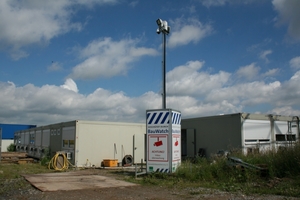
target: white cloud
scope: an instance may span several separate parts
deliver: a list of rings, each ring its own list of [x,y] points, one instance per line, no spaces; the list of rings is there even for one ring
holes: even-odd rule
[[[118,41],[114,41],[110,38],[102,38],[91,42],[84,48],[80,51],[80,55],[84,60],[83,62],[77,65],[73,68],[72,73],[68,76],[74,79],[93,79],[101,77],[111,77],[125,74],[129,69],[131,64],[136,61],[142,56],[150,55],[151,56],[159,54],[155,49],[150,48],[138,47],[139,40],[125,39]]]
[[[77,93],[78,91],[77,85],[73,80],[69,78],[69,79],[66,80],[64,85],[61,85],[62,88],[67,89],[73,91]]]
[[[1,95],[0,102],[0,121],[4,123],[21,123],[42,125],[79,119],[87,120],[110,121],[137,122],[145,122],[145,110],[161,108],[162,102],[162,98],[160,94],[149,91],[138,97],[129,97],[123,92],[112,92],[102,88],[98,88],[92,93],[86,95],[78,93],[77,84],[71,79],[67,79],[65,83],[61,86],[49,85],[38,87],[32,84],[28,84],[23,86],[18,86],[11,82],[4,83],[0,81],[0,91]],[[299,83],[300,79],[300,71],[298,71],[288,80],[284,82],[276,81],[268,83],[261,81],[246,81],[242,83],[232,85],[231,79],[236,78],[228,72],[220,72],[216,74],[210,74],[206,72],[202,72],[204,63],[199,61],[191,61],[174,69],[168,75],[169,78],[176,77],[181,92],[176,91],[171,94],[167,92],[167,107],[180,110],[184,118],[193,117],[217,115],[221,113],[229,113],[244,112],[245,109],[250,109],[256,112],[286,115],[299,115],[300,87]],[[189,76],[195,80],[186,85],[185,81]],[[174,80],[168,82],[169,86]],[[267,105],[265,109],[260,106]]]
[[[202,4],[207,7],[214,6],[222,6],[226,4],[226,2],[230,1],[228,0],[202,0]]]
[[[212,26],[209,24],[203,24],[198,20],[194,18],[185,19],[181,18],[179,18],[174,21],[170,23],[174,26],[171,26],[171,32],[168,43],[168,47],[169,47],[173,48],[177,46],[186,45],[190,43],[194,43],[195,44],[205,37],[206,37],[211,34],[212,34],[213,30]]]
[[[230,74],[226,72],[222,71],[216,74],[209,74],[205,72],[199,72],[205,62],[195,61],[188,61],[185,65],[179,66],[175,68],[167,73],[167,91],[168,95],[185,96],[185,95],[197,97],[201,96],[212,90],[217,88],[221,88],[228,80],[230,76]]]
[[[249,81],[250,80],[254,80],[258,76],[260,69],[260,68],[258,65],[257,67],[255,63],[252,63],[252,64],[245,66],[239,68],[236,73],[237,77],[242,80],[244,79]]]
[[[200,0],[201,4],[207,7],[216,6],[223,6],[227,4],[248,4],[256,1],[258,0]]]
[[[59,87],[49,85],[45,85],[41,87],[37,87],[31,84],[20,87],[10,84],[0,83],[0,90],[6,94],[1,100],[1,110],[5,111],[0,116],[2,122],[6,115],[10,117],[12,121],[17,122],[17,118],[21,121],[28,120],[33,120],[31,119],[35,114],[43,115],[44,118],[51,117],[55,115],[66,115],[70,114],[72,108],[75,109],[77,105],[75,100],[80,99],[77,95],[77,93],[72,92]],[[35,119],[37,122],[41,119],[37,118]],[[77,96],[76,98],[73,97]]]
[[[212,102],[202,102],[192,97],[186,96],[177,97],[173,96],[174,97],[169,97],[167,100],[167,106],[181,111],[183,115],[184,118],[198,117],[203,116],[208,116],[217,115],[223,113],[234,113],[241,112],[242,110],[242,106],[233,104],[234,103],[229,102],[226,100],[219,100],[221,101],[210,103]]]
[[[2,0],[0,3],[0,50],[9,52],[12,58],[16,60],[30,55],[23,49],[31,45],[47,45],[51,39],[67,32],[74,30],[78,31],[82,29],[82,24],[71,22],[71,18],[74,13],[71,6],[78,4],[89,7],[94,4],[115,3],[115,0],[92,1],[80,0],[74,1],[70,0],[50,1],[43,1],[35,0],[29,1],[7,0]]]
[[[140,2],[138,1],[133,1],[129,3],[129,6],[133,7],[137,7],[135,6]]]
[[[291,68],[298,70],[300,69],[300,56],[299,56],[297,57],[296,57],[292,59],[291,59],[289,63]]]
[[[274,95],[279,89],[281,85],[280,82],[277,81],[267,84],[263,82],[251,82],[240,84],[238,84],[218,89],[215,90],[208,94],[205,101],[212,102],[220,101],[220,99],[226,100],[232,102],[233,104],[245,106],[261,104],[262,103],[269,103],[273,102],[271,96],[275,96]]]
[[[300,80],[300,71],[297,71],[291,78],[290,80],[297,80],[295,81]]]
[[[267,63],[269,63],[269,59],[266,57],[271,54],[272,54],[272,50],[264,50],[266,51],[262,51],[259,56],[259,57]]]
[[[287,81],[283,82],[281,87],[276,96],[271,97],[274,101],[274,105],[279,106],[299,106],[300,88],[299,89],[300,75],[300,71],[298,71]]]
[[[52,62],[50,66],[47,67],[47,70],[50,71],[59,71],[63,69],[60,63],[56,62]]]
[[[299,109],[295,109],[291,106],[284,106],[282,107],[277,107],[273,109],[270,111],[269,112],[269,113],[273,113],[278,115],[293,116],[297,116],[299,117],[300,110]]]
[[[73,0],[74,5],[75,4],[78,4],[86,6],[90,6],[88,7],[92,6],[96,4],[100,5],[107,4],[115,4],[119,2],[119,0]]]
[[[287,24],[288,26],[288,31],[289,35],[298,40],[300,40],[300,11],[299,13],[300,7],[300,1],[298,0],[273,0],[272,2],[275,10],[278,11],[279,15],[278,25],[279,24]]]
[[[242,66],[232,75],[233,79],[232,78],[233,82],[237,81],[238,82],[247,82],[256,80],[260,80],[265,78],[269,78],[273,79],[274,76],[277,76],[280,71],[280,69],[278,68],[269,69],[269,70],[263,73],[260,73],[261,69],[256,63],[251,63],[250,65]]]
[[[136,116],[137,111],[131,102],[129,97],[125,96],[122,92],[113,93],[104,89],[99,88],[89,95],[83,95],[73,91],[77,85],[71,80],[67,80],[64,86],[46,85],[39,87],[29,84],[19,87],[16,86],[12,83],[6,83],[0,82],[0,91],[4,96],[0,100],[0,107],[1,111],[0,116],[0,120],[5,123],[20,123],[39,124],[39,125],[79,119],[89,120],[110,121],[132,121],[137,120]],[[144,116],[144,111],[142,111],[140,116]],[[67,86],[72,88],[65,89]]]
[[[280,71],[280,69],[278,68],[273,68],[275,69],[271,69],[266,72],[261,76],[266,77],[276,76]]]

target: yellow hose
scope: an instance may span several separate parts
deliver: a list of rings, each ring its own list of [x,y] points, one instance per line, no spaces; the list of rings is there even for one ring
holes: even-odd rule
[[[49,169],[51,169],[51,168],[55,170],[60,171],[67,170],[69,167],[69,165],[73,166],[68,160],[65,153],[63,152],[57,152],[52,158],[49,163],[48,166]],[[60,155],[61,157],[62,155],[63,160],[58,159]]]

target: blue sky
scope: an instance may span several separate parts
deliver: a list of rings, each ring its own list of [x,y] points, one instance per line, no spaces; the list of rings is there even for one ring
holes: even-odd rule
[[[20,123],[41,125],[78,119],[87,120],[134,122],[145,122],[145,113],[147,109],[162,109],[162,35],[156,33],[158,18],[167,21],[171,29],[167,39],[166,81],[167,87],[167,107],[181,111],[183,118],[206,116],[243,112],[299,116],[300,88],[300,1],[296,0],[168,0],[159,1],[125,0],[63,0],[51,1],[29,0],[25,1],[11,0],[1,0],[0,5],[0,111],[0,123]]]

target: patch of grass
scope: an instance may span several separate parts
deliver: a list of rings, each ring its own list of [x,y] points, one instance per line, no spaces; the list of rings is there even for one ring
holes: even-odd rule
[[[51,171],[46,167],[36,163],[18,164],[2,163],[4,164],[0,164],[0,182],[4,179],[10,179],[19,178],[24,174],[31,174],[46,173]]]
[[[23,178],[17,178],[13,179],[3,179],[5,180],[0,179],[0,196],[2,196],[4,194],[11,193],[17,190],[23,189],[28,187],[28,185],[27,181]]]
[[[247,194],[261,194],[280,195],[294,197],[300,197],[300,144],[298,143],[293,146],[290,146],[277,151],[268,151],[261,153],[245,155],[238,151],[236,151],[230,156],[233,156],[241,159],[245,162],[265,169],[264,171],[240,166],[232,166],[228,165],[227,157],[218,157],[210,159],[199,158],[183,161],[175,173],[171,174],[154,173],[145,175],[142,179],[135,181],[141,184],[150,185],[156,185],[160,186],[181,188],[192,187],[206,187],[231,192],[241,192]]]
[[[30,174],[47,173],[52,172],[54,172],[50,170],[45,166],[43,166],[37,163],[18,164],[10,163],[0,163],[0,196],[5,193],[13,192],[13,191],[29,187],[30,185],[21,175]]]

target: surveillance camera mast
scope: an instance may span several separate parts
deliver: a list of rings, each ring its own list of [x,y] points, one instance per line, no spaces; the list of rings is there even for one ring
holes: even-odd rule
[[[162,95],[162,108],[165,109],[166,109],[166,35],[169,34],[170,30],[170,25],[169,27],[167,21],[164,21],[160,19],[157,19],[156,22],[158,26],[157,33],[158,34],[162,33],[163,35],[163,51],[162,68],[162,72],[163,76],[162,87],[163,90]]]
[[[163,37],[163,55],[162,64],[163,76],[162,109],[154,109],[146,111],[146,115],[147,143],[147,173],[152,172],[172,173],[176,171],[181,162],[181,144],[178,142],[181,141],[181,115],[180,111],[176,111],[171,109],[166,109],[166,35],[170,33],[170,28],[167,23],[167,22],[157,18],[156,22],[158,26],[157,33],[158,34],[162,33]]]

